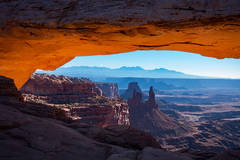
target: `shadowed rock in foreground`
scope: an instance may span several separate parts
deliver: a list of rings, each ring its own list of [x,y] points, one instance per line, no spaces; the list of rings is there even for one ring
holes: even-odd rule
[[[3,90],[9,84],[9,92],[6,94],[1,94],[0,98],[0,160],[24,160],[29,159],[40,160],[44,159],[51,160],[64,160],[68,159],[73,160],[77,160],[81,159],[88,160],[96,160],[94,159],[103,160],[116,160],[120,157],[125,157],[130,160],[147,160],[151,157],[157,157],[159,158],[166,154],[166,160],[178,158],[184,160],[190,159],[183,154],[166,152],[161,149],[155,139],[150,135],[139,130],[127,127],[115,126],[104,129],[92,126],[83,125],[81,128],[78,123],[73,121],[60,121],[53,118],[55,118],[51,113],[47,118],[44,113],[47,112],[47,113],[52,111],[44,108],[50,108],[44,105],[26,103],[21,101],[17,98],[10,101],[6,98],[15,94],[16,90],[10,88],[15,88],[13,81],[5,77],[1,82],[0,90]],[[42,107],[42,112],[34,112],[35,107],[28,107],[34,105],[40,110]],[[158,153],[151,147],[156,147],[157,149]],[[87,128],[96,128],[91,130]]]

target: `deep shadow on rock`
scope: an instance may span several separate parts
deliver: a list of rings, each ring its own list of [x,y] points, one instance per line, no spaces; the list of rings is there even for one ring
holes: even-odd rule
[[[71,127],[75,129],[80,133],[90,138],[100,142],[109,144],[116,145],[127,148],[134,149],[142,150],[145,147],[161,148],[157,141],[155,139],[152,135],[143,131],[137,129],[130,126],[119,126],[117,125],[113,126],[109,126],[105,128],[101,128],[96,126],[91,126],[83,124],[76,123],[72,123],[67,126]]]
[[[178,154],[168,152],[161,150],[155,140],[150,135],[132,128],[120,127],[109,127],[104,129],[98,128],[103,135],[96,135],[97,131],[87,132],[83,132],[71,122],[56,120],[54,116],[47,116],[43,113],[50,111],[44,109],[45,105],[40,105],[38,109],[43,108],[41,113],[32,112],[34,107],[27,107],[29,104],[21,102],[17,99],[11,99],[11,101],[0,99],[0,160],[57,160],[77,160],[81,159],[88,160],[107,160],[105,159],[113,160],[126,155],[129,160],[147,160],[152,157],[156,157],[168,156],[170,160],[177,156],[183,159],[189,159],[182,154],[178,156]],[[95,139],[88,138],[95,134]],[[150,148],[146,148],[147,146],[156,147],[156,149]],[[86,135],[89,134],[87,138],[82,133]],[[86,128],[91,128],[91,126],[87,126]],[[142,141],[141,139],[145,139],[147,141]],[[106,132],[105,139],[104,141],[104,135]],[[101,141],[102,138],[102,143],[95,140]],[[142,150],[135,150],[137,149],[144,149]],[[2,96],[8,96],[7,95],[0,95]]]

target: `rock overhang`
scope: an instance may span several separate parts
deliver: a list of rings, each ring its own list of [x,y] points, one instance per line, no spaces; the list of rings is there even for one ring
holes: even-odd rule
[[[205,0],[142,0],[137,1],[133,0],[117,0],[119,1],[107,0],[102,1],[90,0],[82,1],[72,0],[50,1],[51,0],[34,1],[28,0],[24,1],[16,0],[11,1],[0,1],[0,74],[14,79],[18,88],[22,86],[24,83],[36,69],[53,70],[77,56],[100,55],[111,54],[141,50],[174,50],[191,52],[200,54],[204,56],[219,58],[240,58],[240,1],[236,0],[221,0],[217,1]]]

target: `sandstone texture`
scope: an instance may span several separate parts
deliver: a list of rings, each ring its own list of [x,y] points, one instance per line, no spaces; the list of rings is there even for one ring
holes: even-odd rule
[[[23,98],[21,94],[17,89],[15,85],[13,80],[12,79],[1,76],[0,77],[0,101],[7,101],[16,100],[23,101]]]
[[[27,102],[44,104],[53,107],[61,109],[69,115],[70,115],[70,119],[76,120],[80,123],[85,123],[101,127],[105,127],[111,125],[130,125],[129,116],[129,109],[128,105],[125,101],[118,99],[110,98],[102,96],[102,89],[98,88],[96,84],[86,79],[80,78],[76,78],[43,74],[34,74],[21,89],[24,98]]]
[[[115,145],[121,146],[122,147],[136,149],[141,150],[145,148],[146,147],[161,148],[160,146],[154,137],[150,134],[132,127],[130,126],[125,126],[121,125],[110,126],[103,128],[95,126],[90,126],[86,124],[82,123],[78,123],[77,121],[67,125],[70,127],[75,129],[80,133],[90,138],[100,142]]]
[[[115,83],[108,83],[104,82],[106,83],[101,82],[97,82],[96,84],[98,88],[99,87],[102,91],[102,95],[106,97],[113,98],[119,98],[119,94],[118,85]]]
[[[216,1],[208,0],[122,0],[115,1],[111,0],[106,1],[88,0],[84,1],[74,0],[61,0],[57,1],[47,0],[36,1],[28,0],[2,0],[0,4],[0,74],[14,79],[18,89],[22,86],[36,69],[53,70],[74,58],[75,56],[102,55],[127,52],[138,50],[176,50],[197,53],[206,56],[221,58],[240,58],[240,49],[239,44],[240,38],[240,21],[239,12],[240,4],[239,0],[220,0]]]
[[[217,120],[198,122],[191,123],[180,118],[175,120],[174,116],[169,116],[158,110],[164,105],[176,105],[171,103],[164,101],[157,106],[155,99],[155,94],[151,86],[149,90],[149,95],[144,103],[142,96],[142,93],[140,88],[136,82],[129,84],[129,87],[125,93],[128,93],[134,89],[132,98],[129,98],[128,100],[130,119],[131,125],[141,130],[151,133],[157,140],[161,147],[167,150],[172,151],[179,151],[190,154],[193,159],[208,159],[216,156],[216,152],[222,152],[229,149],[238,149],[240,146],[239,135],[240,137],[240,125],[239,120]]]
[[[18,100],[19,95],[15,94],[16,90],[10,88],[16,88],[14,85],[13,80],[7,78],[1,77],[1,85],[8,85],[11,90],[7,92],[1,92],[1,96],[10,97],[16,96],[16,99],[11,98],[0,102],[0,160],[40,160],[44,159],[49,160],[64,160],[68,159],[73,160],[107,160],[116,160],[125,155],[130,160],[147,160],[153,156],[156,157],[160,157],[164,156],[169,160],[174,160],[175,156],[180,159],[187,160],[191,159],[185,154],[168,152],[161,150],[155,139],[151,135],[133,128],[125,126],[113,126],[105,128],[105,129],[94,126],[90,126],[81,124],[76,121],[61,121],[54,119],[57,117],[46,117],[46,113],[49,106],[36,104],[32,107],[28,107],[34,104],[32,104]],[[34,107],[36,107],[42,112],[35,112]]]
[[[148,100],[145,102],[142,101],[142,92],[136,91],[135,88],[131,99],[130,97],[127,102],[129,106],[130,119],[131,125],[141,130],[147,131],[156,137],[171,137],[182,136],[187,133],[192,130],[191,129],[185,125],[179,122],[173,118],[159,111],[158,106],[156,103],[155,99],[155,95],[152,87],[150,87]],[[134,84],[138,86],[136,83]]]
[[[31,77],[24,85],[21,89],[21,92],[34,94],[37,95],[45,95],[49,96],[54,95],[76,95],[80,98],[93,97],[98,95],[97,93],[101,91],[99,91],[95,92],[96,84],[92,82],[91,83],[88,79],[80,78],[74,78],[63,76],[59,76],[44,74],[33,74]]]
[[[138,93],[140,93],[143,95],[141,96],[146,96],[144,95],[143,94],[141,88],[139,87],[137,82],[130,82],[128,85],[128,87],[126,91],[120,96],[127,101],[128,99],[132,98],[134,91]],[[141,98],[144,99],[143,97]]]
[[[181,150],[183,151],[187,149],[194,150],[209,152],[222,152],[226,150],[233,149],[239,149],[240,147],[240,143],[239,139],[240,133],[240,121],[238,120],[230,121],[232,120],[215,120],[211,121],[206,121],[192,125],[194,129],[194,131],[189,134],[183,135],[185,136],[173,137],[163,138],[159,137],[155,137],[161,145],[162,147],[172,151]],[[207,155],[203,152],[204,153],[199,156]]]

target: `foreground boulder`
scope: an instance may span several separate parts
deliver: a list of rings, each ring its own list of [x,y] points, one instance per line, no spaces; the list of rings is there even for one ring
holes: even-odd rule
[[[118,125],[113,126],[109,126],[105,128],[101,128],[96,126],[92,126],[86,125],[79,123],[72,123],[68,126],[75,129],[79,132],[88,137],[97,141],[104,143],[121,146],[126,148],[137,149],[141,150],[146,147],[148,147],[161,148],[157,141],[155,139],[151,134],[145,132],[134,128],[129,126],[116,126]]]
[[[134,152],[130,151],[132,152],[127,151],[120,154],[114,154],[110,156],[108,160],[130,160],[134,159],[141,160],[191,160],[191,158],[187,157],[187,156],[176,153],[172,154],[171,152],[166,152],[162,150],[156,149],[149,147],[145,147],[142,152],[138,153]]]
[[[66,160],[64,159],[78,160],[80,156],[85,158],[83,159],[98,159],[103,160],[107,158],[113,153],[120,153],[126,149],[114,146],[98,143],[80,134],[73,129],[64,126],[63,122],[52,119],[44,118],[37,117],[22,113],[20,111],[9,105],[0,104],[0,136],[1,134],[0,143],[0,159],[8,160],[17,160],[36,159],[34,160],[47,159],[51,160],[55,159],[59,159]]]
[[[0,101],[9,101],[16,100],[23,101],[23,98],[21,94],[17,89],[15,85],[13,80],[12,79],[1,76],[0,77]]]

